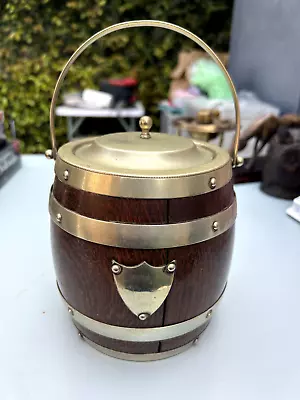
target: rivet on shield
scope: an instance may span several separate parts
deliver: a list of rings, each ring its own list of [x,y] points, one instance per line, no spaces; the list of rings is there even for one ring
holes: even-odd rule
[[[166,272],[171,273],[175,272],[176,268],[176,264],[173,260],[173,262],[169,263],[166,268]]]
[[[122,272],[122,268],[121,266],[117,264],[113,264],[111,270],[112,268],[112,272],[116,275],[120,274]]]
[[[145,321],[149,316],[149,314],[147,313],[142,313],[138,315],[138,317],[141,321]]]

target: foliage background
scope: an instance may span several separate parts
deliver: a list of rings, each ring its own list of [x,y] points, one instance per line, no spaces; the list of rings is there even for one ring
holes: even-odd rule
[[[49,119],[48,114],[51,97],[56,80],[66,61],[79,45],[95,32],[115,23],[136,19],[159,19],[177,24],[190,30],[201,37],[215,50],[227,50],[230,30],[232,7],[232,0],[147,0],[59,0],[0,0],[0,109],[4,109],[6,114],[16,121],[17,133],[23,152],[39,153],[49,147]],[[177,54],[180,48],[193,47],[193,43],[172,32],[150,28],[136,28],[115,33],[92,45],[75,63],[65,81],[63,90],[98,87],[102,78],[136,75],[140,81],[139,95],[151,115],[155,114],[157,102],[167,96],[169,75],[177,60]],[[65,121],[60,118],[58,122],[58,139],[61,143],[65,137]]]

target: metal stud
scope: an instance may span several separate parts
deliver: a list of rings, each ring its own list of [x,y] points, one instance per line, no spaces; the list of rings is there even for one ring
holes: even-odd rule
[[[66,170],[63,172],[63,176],[65,180],[68,180],[69,176],[69,172],[70,171]]]
[[[199,340],[199,336],[194,340],[193,344],[196,345],[197,345]]]
[[[209,182],[209,186],[211,189],[215,189],[216,187],[216,179],[217,178],[213,177],[211,178],[210,178]]]
[[[56,215],[56,219],[58,223],[61,223],[62,219],[62,215],[59,213]]]
[[[209,310],[206,315],[206,319],[210,318],[212,314],[213,310]]]
[[[47,149],[45,152],[45,155],[47,159],[53,159],[53,151],[51,149]]]
[[[68,306],[68,310],[69,314],[73,316],[74,314],[73,310],[69,307]]]
[[[78,336],[82,339],[83,339],[83,335],[79,330],[78,332]]]
[[[219,227],[219,225],[217,221],[214,221],[212,225],[212,229],[214,232],[218,231]]]
[[[171,263],[167,265],[167,271],[168,273],[172,273],[175,272],[176,268],[176,266],[175,262],[171,262]]]
[[[233,168],[237,168],[241,167],[244,163],[244,161],[243,157],[239,156],[237,156],[235,162],[234,164],[233,162]]]
[[[117,264],[113,264],[111,270],[112,268],[112,272],[116,275],[120,274],[122,272],[122,268],[121,266]]]
[[[145,321],[149,316],[149,314],[147,313],[142,313],[138,315],[138,317],[141,321]]]

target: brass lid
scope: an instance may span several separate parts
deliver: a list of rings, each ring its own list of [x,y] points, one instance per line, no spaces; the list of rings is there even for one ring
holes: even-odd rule
[[[215,190],[225,185],[232,177],[231,159],[228,152],[214,145],[178,136],[149,132],[153,121],[148,117],[143,117],[140,121],[141,132],[128,132],[116,133],[94,138],[88,138],[70,142],[64,145],[59,149],[55,166],[56,175],[58,179],[75,188],[99,194],[119,197],[142,198],[173,198],[193,196]]]
[[[97,173],[123,176],[140,177],[176,177],[200,174],[206,171],[218,168],[225,164],[229,161],[229,156],[227,152],[217,147],[203,142],[194,143],[192,139],[172,135],[157,133],[149,133],[149,129],[143,127],[144,118],[150,117],[143,117],[140,123],[142,130],[142,134],[138,132],[125,132],[110,134],[95,138],[89,138],[70,142],[61,147],[58,152],[59,158],[69,164],[85,170],[92,171]]]

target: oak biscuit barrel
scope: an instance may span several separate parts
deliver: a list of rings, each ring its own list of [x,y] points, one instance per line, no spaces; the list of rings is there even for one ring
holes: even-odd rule
[[[68,63],[59,79],[51,105],[50,120],[52,143],[52,150],[46,152],[49,158],[55,158],[55,180],[49,197],[49,209],[51,217],[51,239],[58,289],[80,336],[97,349],[109,355],[120,358],[139,361],[161,359],[178,353],[189,347],[207,327],[225,290],[233,246],[236,203],[232,182],[232,160],[226,151],[216,146],[182,137],[150,132],[152,121],[148,116],[140,119],[141,132],[124,132],[70,142],[56,150],[54,131],[54,106],[61,83],[68,69]],[[117,30],[120,26],[139,26],[145,23],[152,26],[160,26],[175,30],[174,25],[152,21],[138,21],[116,25],[113,29]],[[239,116],[237,104],[237,121]]]

